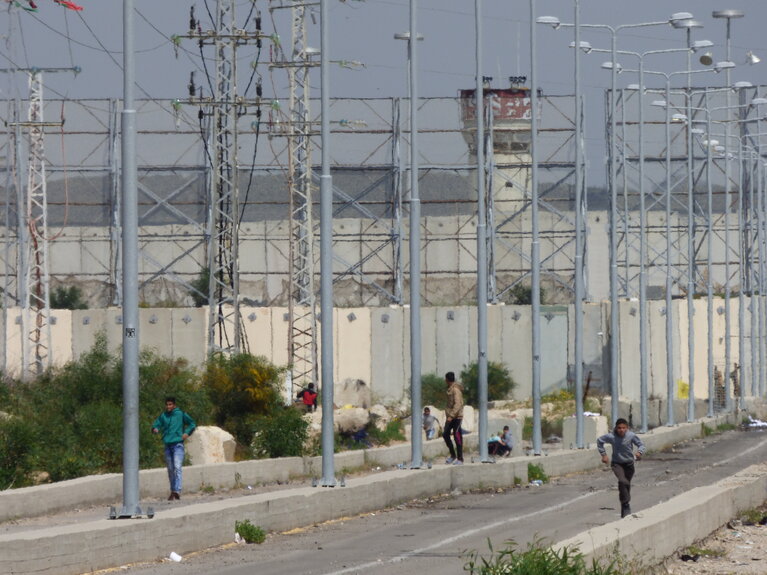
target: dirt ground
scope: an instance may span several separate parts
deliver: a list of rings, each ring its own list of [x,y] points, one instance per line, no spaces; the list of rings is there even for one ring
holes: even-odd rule
[[[733,520],[726,526],[721,528],[704,540],[678,553],[673,557],[668,559],[655,571],[655,575],[702,575],[757,574],[764,575],[767,571],[767,526],[756,524],[748,525],[739,520]],[[697,554],[697,560],[693,560]]]

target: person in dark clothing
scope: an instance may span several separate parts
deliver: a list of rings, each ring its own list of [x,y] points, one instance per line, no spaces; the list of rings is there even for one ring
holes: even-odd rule
[[[446,464],[463,465],[463,443],[461,427],[463,416],[464,401],[463,400],[463,389],[460,383],[456,382],[454,372],[446,372],[445,380],[447,387],[447,405],[445,410],[446,418],[443,434],[443,438],[449,450],[450,455],[446,460]],[[455,441],[455,449],[451,440],[451,433]]]
[[[307,388],[303,389],[297,394],[297,398],[300,399],[305,407],[306,412],[310,413],[316,410],[317,404],[317,394],[313,383],[309,383]]]
[[[607,464],[610,460],[605,449],[605,444],[610,444],[612,448],[611,468],[618,480],[619,498],[621,505],[621,518],[631,514],[630,502],[631,496],[631,481],[635,472],[634,460],[640,460],[645,451],[645,446],[639,437],[628,429],[628,422],[622,418],[618,418],[613,432],[603,435],[597,439],[597,448],[603,463]],[[634,447],[638,448],[635,454]]]
[[[178,408],[174,397],[166,397],[165,402],[165,411],[152,423],[152,433],[156,434],[161,433],[165,448],[164,452],[171,490],[168,500],[179,500],[182,486],[182,467],[185,454],[184,442],[193,432],[196,428],[196,423],[191,417]]]

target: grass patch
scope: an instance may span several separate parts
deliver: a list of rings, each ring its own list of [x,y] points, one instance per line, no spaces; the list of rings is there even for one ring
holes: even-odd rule
[[[248,519],[235,522],[235,532],[247,543],[254,543],[258,544],[263,543],[266,537],[266,533],[261,527],[253,525]]]
[[[589,564],[577,548],[554,549],[540,540],[529,543],[526,549],[520,550],[514,541],[508,541],[505,548],[496,552],[488,540],[490,554],[484,557],[476,551],[471,551],[465,555],[464,571],[476,575],[622,575],[626,572],[620,568],[617,559],[604,564],[594,560]]]
[[[737,426],[733,424],[728,423],[725,423],[717,425],[716,430],[717,433],[722,433],[727,431],[731,431],[737,429]]]
[[[693,556],[696,555],[715,558],[720,557],[725,557],[725,552],[721,549],[714,549],[702,548],[694,545],[686,548],[684,552],[685,553]]]
[[[702,424],[702,433],[703,437],[707,437],[713,434],[714,433],[714,429],[713,429],[709,426],[705,424]]]
[[[541,466],[532,463],[528,463],[528,481],[540,480],[544,483],[549,483],[549,478]]]

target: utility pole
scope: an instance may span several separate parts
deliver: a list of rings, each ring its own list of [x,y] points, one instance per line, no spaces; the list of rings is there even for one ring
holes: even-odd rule
[[[31,68],[0,69],[0,72],[26,72],[28,76],[29,100],[26,121],[15,123],[15,128],[26,128],[28,150],[26,191],[19,199],[19,255],[20,263],[18,267],[20,292],[22,343],[22,375],[24,379],[40,374],[51,365],[50,297],[47,215],[47,191],[44,140],[46,127],[62,127],[63,122],[44,122],[43,73],[69,72],[80,73],[80,67],[60,68]],[[19,135],[19,129],[13,133]]]
[[[197,86],[191,75],[188,99],[174,101],[175,107],[183,104],[199,106],[198,116],[202,127],[203,118],[208,120],[209,131],[206,146],[211,175],[208,203],[209,210],[207,268],[209,274],[208,295],[209,318],[208,331],[208,353],[223,352],[230,353],[247,352],[249,348],[244,332],[240,310],[239,257],[239,231],[241,215],[238,163],[238,141],[237,118],[249,113],[249,107],[256,107],[256,115],[260,116],[260,83],[256,99],[247,99],[238,93],[237,78],[238,48],[253,44],[260,45],[264,37],[261,31],[261,21],[258,12],[239,29],[235,23],[235,0],[217,0],[212,30],[203,31],[201,22],[196,19],[193,6],[190,12],[189,30],[187,34],[174,36],[173,40],[177,45],[182,38],[196,40],[201,52],[207,47],[213,48],[215,64],[214,77],[206,79],[214,92],[208,97],[203,96],[203,85]]]
[[[308,46],[306,28],[307,7],[318,3],[301,0],[285,0],[279,6],[274,6],[269,10],[289,9],[291,13],[291,49],[289,57],[283,50],[272,66],[287,69],[289,84],[289,101],[288,120],[283,131],[287,138],[288,152],[288,167],[290,247],[290,276],[288,352],[290,367],[290,378],[294,387],[303,387],[310,383],[318,382],[317,308],[315,284],[315,262],[313,202],[313,178],[311,158],[311,138],[309,68],[320,64],[319,60],[312,60],[312,56],[319,56],[319,51]]]

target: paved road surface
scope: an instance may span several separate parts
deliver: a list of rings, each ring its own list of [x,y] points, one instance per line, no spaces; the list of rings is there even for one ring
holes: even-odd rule
[[[133,565],[126,571],[132,575],[199,575],[213,573],[224,575],[285,575],[334,575],[363,573],[374,575],[421,575],[435,573],[443,575],[464,573],[464,550],[487,552],[489,538],[497,550],[510,538],[523,547],[538,536],[555,542],[570,537],[593,526],[613,521],[619,518],[616,481],[606,465],[602,470],[555,479],[545,486],[511,489],[501,492],[454,493],[408,503],[397,508],[336,521],[289,533],[270,535],[263,545],[233,545],[186,556],[181,563]],[[712,483],[767,457],[767,434],[759,431],[732,431],[678,446],[672,451],[651,454],[638,463],[633,485],[632,509],[635,513],[698,486]]]

